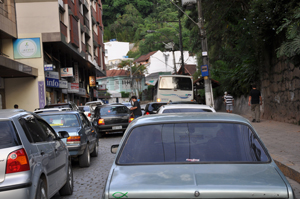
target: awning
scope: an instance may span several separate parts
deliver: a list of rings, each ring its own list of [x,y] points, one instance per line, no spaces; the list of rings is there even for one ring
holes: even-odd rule
[[[5,78],[10,78],[29,77],[37,77],[38,75],[38,69],[34,68],[24,64],[18,62],[10,59],[3,56],[0,56],[0,68],[1,74],[0,72],[0,77]]]
[[[194,81],[194,88],[199,89],[204,89],[204,77],[201,77]],[[218,81],[211,78],[210,79],[212,84],[212,88],[215,88],[221,85],[220,84]]]

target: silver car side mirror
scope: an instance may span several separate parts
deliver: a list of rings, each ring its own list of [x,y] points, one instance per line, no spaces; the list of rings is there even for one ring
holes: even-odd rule
[[[111,153],[116,154],[119,146],[119,144],[117,145],[112,145],[111,148]]]

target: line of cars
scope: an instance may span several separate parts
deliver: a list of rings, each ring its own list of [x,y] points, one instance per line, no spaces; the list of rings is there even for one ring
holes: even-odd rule
[[[206,105],[184,104],[149,103],[145,108],[145,115],[133,121],[128,127],[120,143],[111,146],[111,153],[116,154],[116,156],[107,179],[103,194],[101,199],[122,198],[183,198],[251,198],[256,199],[266,198],[295,199],[293,189],[270,155],[258,134],[248,120],[238,115],[225,113],[216,113],[214,109]]]

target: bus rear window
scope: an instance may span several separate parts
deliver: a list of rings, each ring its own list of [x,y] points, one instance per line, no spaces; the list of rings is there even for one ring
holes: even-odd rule
[[[159,89],[171,90],[175,89],[182,90],[192,90],[192,79],[189,77],[162,77],[160,80],[159,85]]]

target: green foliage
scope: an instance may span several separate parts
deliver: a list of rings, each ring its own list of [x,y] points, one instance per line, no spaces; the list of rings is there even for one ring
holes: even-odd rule
[[[126,92],[122,91],[120,92],[123,99],[124,98],[129,98],[130,94],[130,92]]]

